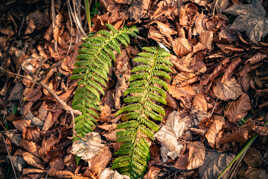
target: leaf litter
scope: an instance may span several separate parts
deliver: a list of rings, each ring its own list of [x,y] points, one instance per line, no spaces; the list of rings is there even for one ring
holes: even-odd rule
[[[9,177],[15,175],[24,178],[43,178],[47,176],[61,178],[112,178],[116,179],[129,178],[109,168],[114,157],[111,153],[121,145],[116,142],[116,123],[119,119],[113,115],[123,104],[123,94],[129,83],[130,70],[134,65],[132,59],[139,52],[141,47],[160,43],[172,53],[170,60],[174,65],[168,87],[166,114],[160,129],[155,135],[155,140],[151,149],[151,158],[145,178],[177,177],[208,178],[217,178],[246,142],[257,133],[260,137],[251,147],[235,174],[239,178],[267,178],[267,165],[264,161],[268,160],[267,141],[264,136],[268,136],[267,117],[267,54],[267,43],[268,26],[267,13],[268,5],[266,1],[256,0],[240,0],[230,1],[220,0],[215,11],[213,2],[201,0],[181,1],[162,0],[158,1],[144,0],[133,1],[125,0],[101,0],[98,14],[92,17],[93,27],[89,30],[93,33],[105,27],[105,22],[114,25],[117,29],[124,26],[136,25],[140,31],[138,38],[131,40],[131,46],[122,50],[109,74],[109,83],[102,101],[102,112],[96,130],[86,136],[86,139],[73,141],[73,117],[58,99],[70,106],[77,83],[70,79],[83,34],[75,23],[78,19],[83,24],[87,24],[81,3],[70,2],[74,12],[68,11],[66,2],[55,2],[54,6],[56,14],[52,15],[50,9],[51,4],[37,0],[19,3],[15,1],[2,3],[0,7],[1,14],[0,19],[0,54],[1,80],[0,103],[1,131],[5,140],[0,142],[1,151],[0,156],[5,156],[5,163],[0,165],[0,178],[7,167],[8,160],[14,165],[14,172],[2,175]],[[54,95],[38,83],[40,82],[54,91]],[[28,6],[29,10],[18,9],[22,6]],[[54,25],[49,17],[54,18]],[[78,160],[75,155],[83,159]]]

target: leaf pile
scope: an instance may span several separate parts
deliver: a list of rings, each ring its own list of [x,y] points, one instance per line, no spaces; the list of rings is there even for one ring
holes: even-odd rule
[[[221,0],[218,5],[206,0],[175,1],[167,0],[108,0],[92,1],[91,6],[93,13],[91,30],[88,28],[83,3],[72,1],[49,3],[38,0],[19,2],[20,1],[5,2],[0,5],[0,107],[1,125],[0,156],[4,158],[0,166],[0,178],[16,177],[21,178],[73,178],[77,179],[96,178],[131,178],[137,177],[136,173],[128,174],[128,163],[123,163],[125,167],[112,167],[118,159],[116,153],[128,159],[134,150],[122,150],[128,148],[127,142],[133,142],[132,137],[126,138],[135,129],[139,139],[135,144],[148,153],[145,158],[136,150],[137,157],[136,166],[145,174],[145,178],[216,178],[249,139],[257,134],[260,136],[251,147],[235,174],[239,178],[268,178],[267,162],[268,158],[267,141],[262,137],[268,135],[267,95],[268,87],[267,72],[268,62],[267,53],[268,41],[267,2],[257,0],[247,1],[243,0],[229,1]],[[92,61],[84,62],[96,54],[87,54],[85,50],[90,46],[80,47],[85,35],[93,36],[99,33],[107,34],[106,24],[111,24],[118,31],[131,26],[136,26],[139,31],[136,38],[129,38],[128,47],[119,44],[106,51],[112,59],[105,65],[93,64],[97,68],[92,68]],[[88,93],[75,94],[75,89],[82,89],[83,85],[70,76],[80,78],[75,63],[86,71],[89,65],[92,71],[97,70],[99,75],[91,76],[95,83],[89,85],[100,88],[89,88],[92,94],[101,88],[101,93],[98,97],[98,108],[90,108],[90,114],[99,113],[93,117],[96,121],[94,132],[81,132],[82,140],[73,141],[75,118],[85,111],[76,111],[70,107],[73,102],[78,105],[83,104],[86,112],[89,104],[85,97]],[[165,73],[159,72],[147,79],[150,60],[141,47],[158,46],[170,52],[170,64],[155,71],[164,69]],[[144,87],[153,81],[157,84],[154,89],[166,89],[168,94],[153,99],[154,90]],[[147,111],[134,108],[128,109],[130,105],[140,107],[141,90],[146,90],[152,97],[141,103]],[[144,113],[147,120],[138,120],[137,116]],[[79,50],[84,52],[78,61]],[[99,79],[105,71],[105,78]],[[116,52],[120,46],[120,54]],[[135,114],[134,119],[129,117]],[[146,53],[151,53],[149,48]]]

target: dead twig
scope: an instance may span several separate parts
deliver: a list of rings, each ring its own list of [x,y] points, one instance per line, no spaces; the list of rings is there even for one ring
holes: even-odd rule
[[[72,109],[72,107],[71,107],[64,102],[64,101],[60,99],[58,95],[56,94],[54,90],[50,88],[45,84],[42,82],[38,82],[37,80],[31,79],[25,76],[21,75],[8,71],[1,67],[0,66],[0,70],[2,70],[2,71],[7,73],[13,76],[17,76],[23,78],[24,78],[33,82],[40,85],[48,91],[62,106],[65,111],[66,109],[66,111],[74,114],[81,115],[82,113],[80,111]]]

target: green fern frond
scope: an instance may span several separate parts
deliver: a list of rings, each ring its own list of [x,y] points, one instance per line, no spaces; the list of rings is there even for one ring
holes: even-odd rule
[[[125,174],[133,178],[138,178],[143,175],[147,167],[147,163],[150,157],[150,153],[149,151],[151,140],[154,140],[154,134],[159,128],[157,122],[161,121],[165,113],[165,109],[158,103],[166,104],[166,96],[167,82],[163,81],[166,79],[170,79],[169,73],[172,65],[168,59],[169,53],[159,48],[149,47],[145,47],[141,53],[133,60],[139,64],[139,65],[133,68],[132,71],[129,88],[124,93],[125,97],[123,102],[128,103],[115,114],[123,114],[127,121],[117,125],[120,130],[117,134],[117,141],[122,143],[119,150],[115,153],[120,156],[113,161],[112,168],[118,169],[120,173]]]
[[[71,79],[78,80],[78,87],[75,93],[72,106],[73,108],[81,111],[83,114],[75,118],[75,122],[74,126],[75,130],[77,136],[82,137],[86,135],[89,132],[93,131],[95,127],[96,120],[99,116],[99,105],[101,100],[101,96],[104,95],[104,89],[108,80],[108,75],[112,62],[116,58],[114,52],[120,53],[120,47],[122,43],[126,47],[130,42],[129,36],[135,36],[138,31],[136,27],[127,28],[123,28],[120,30],[116,30],[113,26],[108,24],[107,27],[110,31],[104,30],[100,30],[94,35],[89,35],[88,37],[82,45],[82,46],[77,57],[78,61],[76,63],[76,69],[74,69]]]

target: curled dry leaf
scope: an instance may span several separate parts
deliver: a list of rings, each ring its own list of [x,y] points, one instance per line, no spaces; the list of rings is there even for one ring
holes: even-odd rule
[[[221,116],[215,116],[214,114],[213,118],[213,122],[212,124],[205,135],[206,138],[209,144],[212,148],[214,148],[216,143],[216,138],[218,134],[223,128],[225,124],[225,121],[223,117]]]
[[[240,64],[241,60],[241,58],[235,58],[237,59],[233,59],[231,63],[227,68],[222,78],[221,77],[221,82],[223,82],[230,79],[236,67]]]
[[[168,106],[175,110],[178,108],[178,105],[176,101],[173,97],[168,94],[167,95],[166,99],[167,103],[167,107]]]
[[[208,105],[204,95],[202,94],[198,94],[194,96],[193,103],[193,107],[198,110],[200,111],[207,112],[208,109]]]
[[[44,120],[44,124],[42,130],[45,131],[49,130],[54,124],[56,121],[57,120],[53,120],[53,117],[51,112],[50,111],[47,115],[46,119]]]
[[[107,168],[103,170],[99,177],[101,179],[130,179],[129,176],[119,174],[118,172],[110,169],[111,168]]]
[[[226,133],[217,140],[217,145],[223,144],[231,142],[238,142],[242,143],[246,142],[249,138],[249,130],[246,128],[233,128],[231,133]]]
[[[202,179],[213,179],[217,178],[224,169],[226,167],[227,167],[234,157],[234,155],[232,154],[212,152],[207,152],[206,157],[204,164],[199,169],[199,174],[201,178]],[[228,177],[226,173],[222,178],[223,179],[228,179]]]
[[[104,147],[89,161],[88,160],[90,170],[91,170],[93,174],[95,174],[99,176],[101,173],[103,171],[110,161],[112,157],[112,155],[109,149],[110,148],[106,146]]]
[[[266,55],[268,54],[264,54],[259,52],[257,53],[247,60],[246,59],[246,63],[253,64],[255,64],[261,61],[268,56]]]
[[[177,32],[169,26],[171,25],[167,23],[163,23],[159,21],[153,21],[155,22],[151,22],[153,23],[151,24],[156,23],[159,30],[162,35],[166,36],[169,41],[172,41],[172,37],[170,36],[177,34]]]
[[[196,93],[191,86],[186,86],[178,88],[179,87],[169,85],[168,88],[168,92],[170,95],[178,100],[181,100],[184,106],[188,108],[191,107],[191,100],[192,98]]]
[[[178,38],[173,41],[172,42],[172,46],[173,50],[177,56],[181,57],[182,56],[186,55],[190,52],[192,51],[192,46],[188,40],[185,38],[181,37],[179,38]]]
[[[21,131],[27,130],[25,129],[30,126],[31,122],[32,121],[28,120],[18,119],[20,120],[16,120],[11,123],[15,126],[16,130],[17,129]]]
[[[71,153],[80,157],[88,162],[89,166],[90,169],[97,174],[101,174],[100,173],[106,166],[110,160],[111,158],[111,152],[110,152],[108,147],[101,143],[101,136],[98,134],[100,133],[93,132],[89,133],[83,138],[79,140],[73,142],[72,147]],[[105,154],[105,155],[102,154],[106,153]]]
[[[24,152],[22,155],[24,160],[30,165],[35,167],[37,168],[44,169],[44,165],[42,164],[41,160],[30,153],[28,152]]]
[[[179,15],[179,19],[180,25],[185,26],[191,25],[193,22],[194,18],[198,13],[199,15],[198,11],[198,7],[195,4],[191,3],[189,3],[187,4],[182,7],[181,7]]]
[[[227,118],[229,121],[234,123],[240,120],[246,116],[248,111],[251,109],[250,99],[248,95],[244,93],[243,93],[238,100],[231,102],[228,104],[224,112],[224,114]]]
[[[180,86],[181,87],[192,84],[193,83],[196,81],[197,81],[198,77],[193,73],[183,72],[181,72],[179,73],[175,76],[173,80],[172,85]]]
[[[149,170],[144,177],[144,179],[158,179],[159,174],[161,170],[161,169],[153,166],[149,168]]]
[[[235,78],[230,78],[232,79],[226,80],[223,82],[222,82],[219,80],[216,81],[216,85],[212,88],[214,95],[218,98],[225,101],[232,99],[232,100],[236,100],[239,96],[243,94],[240,84],[238,83],[237,82]]]
[[[189,116],[181,117],[182,113],[175,111],[174,111],[170,114],[169,115],[165,125],[155,134],[156,139],[161,143],[161,154],[163,161],[167,161],[168,157],[168,156],[172,158],[174,160],[180,153],[183,148],[183,144],[177,141],[178,137],[182,136],[187,129],[191,126],[191,120]]]
[[[188,163],[186,167],[187,170],[191,170],[199,167],[203,165],[205,158],[205,147],[203,143],[199,142],[191,142],[191,143],[187,145],[188,151],[189,149],[188,159]]]

